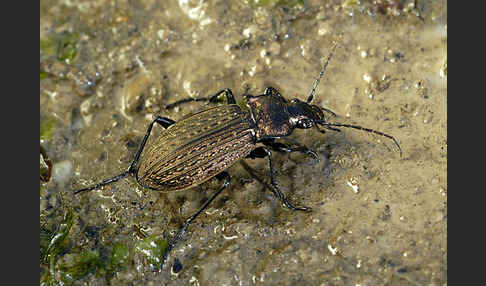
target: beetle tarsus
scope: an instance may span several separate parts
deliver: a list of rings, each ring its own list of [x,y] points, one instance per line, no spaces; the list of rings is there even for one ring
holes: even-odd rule
[[[187,98],[179,100],[170,104],[166,105],[165,109],[171,109],[179,105],[184,103],[195,102],[203,102],[205,101],[211,103],[216,103],[218,102],[218,98],[221,94],[225,94],[227,104],[236,104],[236,101],[232,92],[230,89],[226,88],[219,91],[213,95],[209,97]]]
[[[108,179],[103,180],[102,182],[92,186],[78,190],[74,192],[75,195],[80,193],[94,190],[117,181],[128,176],[132,174],[136,174],[137,170],[136,166],[137,166],[140,156],[145,146],[154,124],[157,123],[166,128],[175,123],[176,122],[166,117],[157,116],[149,125],[146,132],[141,144],[128,170],[118,175]],[[137,180],[138,182],[138,177]]]
[[[185,98],[172,103],[165,106],[165,109],[169,110],[181,104],[190,102],[207,101],[210,99],[208,98]]]
[[[264,147],[260,147],[267,155],[269,162],[271,181],[271,183],[275,190],[278,197],[282,202],[284,206],[292,210],[297,211],[310,211],[311,209],[312,208],[304,206],[300,207],[297,207],[290,203],[281,191],[275,179],[275,170],[273,164],[272,158],[271,151]]]
[[[293,144],[297,146],[296,147],[292,147],[286,144],[279,142],[275,142],[274,139],[270,139],[272,140],[266,140],[262,142],[265,146],[270,147],[273,151],[286,153],[299,152],[307,155],[311,157],[312,157],[314,163],[319,163],[320,161],[319,157],[316,152],[313,151],[305,146],[299,144],[294,142]],[[264,158],[266,156],[266,152],[265,154]]]
[[[128,176],[131,174],[130,170],[128,170],[118,175],[108,179],[103,180],[101,183],[96,184],[89,187],[78,190],[74,192],[74,195],[76,195],[82,192],[91,191],[102,187],[106,185],[110,184]]]
[[[210,205],[221,192],[229,186],[231,178],[229,174],[225,171],[219,173],[216,177],[221,180],[225,180],[223,184],[218,191],[215,192],[210,199],[206,201],[200,209],[188,219],[186,221],[183,226],[178,232],[172,240],[168,244],[163,255],[163,259],[162,268],[164,264],[165,264],[170,252],[182,238],[183,234],[184,234],[191,223]]]

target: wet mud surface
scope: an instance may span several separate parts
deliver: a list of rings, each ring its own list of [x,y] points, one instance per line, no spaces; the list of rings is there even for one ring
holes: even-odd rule
[[[106,285],[447,285],[447,1],[341,1],[181,1],[40,1],[40,71],[41,175],[40,203],[41,247],[40,280],[44,284]],[[291,137],[318,153],[320,162],[302,154],[273,154],[278,183],[291,202],[313,208],[311,212],[293,212],[283,207],[278,199],[263,185],[269,183],[268,161],[264,159],[247,160],[230,168],[231,184],[195,222],[172,252],[165,268],[160,270],[160,252],[185,219],[192,215],[222,184],[215,179],[189,190],[169,193],[154,192],[139,186],[131,177],[97,190],[75,196],[71,192],[123,172],[128,168],[151,120],[158,114],[178,121],[186,115],[208,107],[205,103],[189,103],[170,110],[165,109],[166,105],[183,98],[211,95],[224,88],[230,88],[240,104],[244,93],[261,94],[268,85],[277,88],[284,97],[305,100],[334,41],[339,44],[312,101],[339,114],[332,121],[363,126],[393,135],[403,148],[403,157],[387,138],[347,128],[322,134],[313,129],[295,131]],[[164,131],[156,125],[152,137]]]

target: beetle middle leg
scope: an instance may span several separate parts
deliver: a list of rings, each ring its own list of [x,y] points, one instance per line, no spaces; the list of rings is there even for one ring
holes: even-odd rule
[[[304,206],[300,207],[295,206],[291,203],[287,199],[284,195],[280,190],[278,185],[275,179],[275,170],[273,164],[272,155],[270,150],[264,147],[258,147],[251,152],[246,158],[263,158],[268,157],[269,161],[270,173],[271,179],[271,183],[275,190],[274,194],[281,200],[284,206],[292,210],[306,211],[310,211],[312,208]]]
[[[137,172],[136,166],[139,160],[141,154],[151,133],[154,124],[157,123],[162,126],[166,129],[171,125],[176,122],[166,117],[157,116],[149,125],[147,129],[146,133],[138,150],[133,161],[127,171],[124,172],[118,175],[108,179],[106,179],[99,183],[86,188],[81,189],[74,192],[75,195],[82,192],[89,191],[100,188],[111,183],[115,182],[132,174]],[[138,177],[137,180],[138,182]]]
[[[309,149],[305,146],[300,144],[297,142],[293,142],[296,147],[292,147],[289,145],[280,142],[276,142],[275,139],[271,138],[273,139],[266,139],[261,143],[270,148],[274,151],[287,153],[298,152],[308,155],[313,158],[314,162],[319,162],[319,158],[316,152],[313,151]]]
[[[230,89],[226,88],[219,91],[215,94],[209,97],[188,98],[182,99],[173,103],[167,105],[165,109],[171,109],[181,104],[189,102],[197,102],[204,101],[212,103],[216,103],[218,99],[219,96],[224,93],[225,95],[227,104],[236,104],[236,101],[232,92]]]
[[[215,176],[219,180],[224,180],[224,182],[220,189],[214,193],[210,199],[206,201],[200,209],[188,219],[186,221],[183,226],[176,235],[170,243],[168,244],[163,256],[163,263],[168,258],[167,257],[170,252],[174,247],[181,239],[183,235],[189,226],[215,199],[221,192],[229,186],[230,182],[230,175],[225,171],[224,171]]]

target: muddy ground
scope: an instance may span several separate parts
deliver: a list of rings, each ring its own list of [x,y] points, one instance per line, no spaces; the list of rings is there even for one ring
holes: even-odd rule
[[[40,184],[41,283],[64,283],[76,285],[447,285],[447,273],[447,1],[163,1],[40,1],[40,103],[41,145],[53,166],[51,179]],[[320,162],[301,154],[274,154],[278,184],[293,203],[311,207],[313,212],[296,212],[283,208],[280,202],[263,184],[269,182],[268,160],[264,159],[247,160],[230,168],[231,184],[199,218],[172,252],[165,268],[160,270],[160,252],[184,220],[197,210],[221,184],[215,179],[193,189],[174,193],[160,193],[139,187],[133,178],[127,178],[99,190],[74,196],[72,192],[124,171],[131,162],[149,123],[157,114],[176,120],[207,107],[206,103],[189,103],[168,111],[164,106],[181,98],[211,95],[223,88],[230,88],[240,104],[245,93],[261,94],[267,85],[277,88],[284,97],[305,100],[334,41],[339,44],[318,87],[314,103],[333,111],[339,116],[328,120],[371,128],[393,135],[401,145],[403,157],[388,138],[342,127],[341,132],[318,133],[315,129],[294,131],[292,137],[318,153]],[[164,131],[156,125],[153,137]]]

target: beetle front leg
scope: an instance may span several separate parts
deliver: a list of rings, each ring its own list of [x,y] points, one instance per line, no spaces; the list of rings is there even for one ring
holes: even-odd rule
[[[281,200],[284,206],[292,210],[306,211],[310,211],[312,209],[309,207],[297,207],[290,203],[284,195],[280,190],[278,185],[275,179],[275,170],[273,164],[272,155],[270,150],[264,147],[258,147],[251,152],[247,157],[250,158],[263,158],[268,157],[269,161],[270,173],[271,179],[271,183],[275,190],[274,194]]]
[[[268,147],[270,147],[273,151],[289,153],[295,152],[299,152],[303,153],[312,157],[315,163],[317,163],[320,161],[318,156],[317,153],[307,148],[307,147],[296,142],[292,142],[296,145],[296,147],[292,147],[289,145],[279,142],[277,142],[273,139],[269,139],[267,140],[263,140],[261,143]]]
[[[166,109],[171,109],[181,104],[189,102],[195,102],[206,101],[212,103],[216,103],[218,99],[219,96],[224,93],[225,95],[227,104],[236,104],[236,101],[231,90],[229,89],[222,89],[215,94],[209,97],[188,98],[182,99],[166,106]]]

